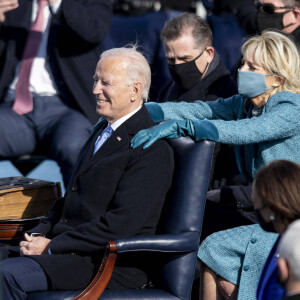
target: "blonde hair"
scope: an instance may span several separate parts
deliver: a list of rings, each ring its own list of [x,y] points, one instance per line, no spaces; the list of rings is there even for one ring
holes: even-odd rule
[[[271,74],[276,74],[282,81],[281,85],[273,89],[270,95],[271,96],[280,91],[288,91],[296,93],[300,93],[300,61],[298,49],[292,40],[281,32],[273,31],[263,31],[261,35],[252,37],[243,44],[242,49],[243,58],[251,60],[256,64],[260,65]]]
[[[100,60],[104,58],[111,58],[120,57],[128,59],[127,70],[127,83],[132,84],[137,81],[141,81],[142,83],[143,92],[142,94],[144,102],[147,102],[151,83],[151,70],[149,65],[146,59],[141,52],[138,51],[138,47],[135,45],[130,45],[126,47],[109,49],[109,50],[103,52],[100,57]]]

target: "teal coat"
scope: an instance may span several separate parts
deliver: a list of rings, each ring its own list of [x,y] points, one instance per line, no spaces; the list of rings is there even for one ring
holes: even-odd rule
[[[274,160],[283,159],[289,160],[300,163],[300,94],[288,92],[279,92],[270,98],[263,108],[259,110],[254,109],[253,105],[248,100],[248,105],[245,105],[245,97],[238,95],[225,99],[220,99],[210,102],[197,101],[193,103],[179,102],[181,103],[161,103],[159,105],[163,112],[164,118],[166,120],[186,119],[197,120],[201,126],[196,127],[196,139],[209,139],[228,144],[233,144],[235,149],[235,154],[238,165],[241,172],[250,182],[253,179],[255,172],[264,165]]]
[[[214,233],[207,237],[202,243],[199,248],[198,255],[199,259],[219,275],[229,281],[239,286],[238,300],[256,300],[256,293],[259,279],[265,263],[272,248],[278,237],[278,234],[265,232],[257,223],[256,225],[242,226]]]

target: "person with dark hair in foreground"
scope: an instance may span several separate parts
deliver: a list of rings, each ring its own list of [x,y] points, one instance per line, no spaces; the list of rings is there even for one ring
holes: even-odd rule
[[[252,199],[257,212],[260,225],[243,226],[215,233],[206,238],[200,246],[198,256],[203,263],[203,280],[202,299],[209,300],[226,298],[244,300],[242,299],[280,300],[284,293],[283,287],[277,281],[277,260],[276,255],[278,242],[277,233],[282,234],[287,228],[289,224],[300,217],[300,187],[298,183],[300,179],[300,165],[285,159],[272,162],[259,170],[256,175],[253,184]]]

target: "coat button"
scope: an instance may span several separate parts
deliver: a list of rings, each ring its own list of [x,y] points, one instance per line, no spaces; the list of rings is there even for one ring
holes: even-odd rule
[[[75,192],[78,190],[78,186],[76,185],[75,184],[72,188],[72,191]]]
[[[243,267],[244,271],[248,271],[250,268],[250,266],[248,265],[246,265]]]
[[[252,244],[255,244],[257,242],[257,238],[252,238],[251,241]]]
[[[69,221],[65,218],[61,218],[60,221],[60,223],[67,223]]]

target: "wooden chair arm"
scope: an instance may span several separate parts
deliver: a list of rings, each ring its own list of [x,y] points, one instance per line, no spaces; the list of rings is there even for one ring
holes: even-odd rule
[[[102,294],[106,287],[111,277],[115,263],[117,255],[117,245],[115,241],[109,241],[106,247],[106,250],[100,266],[98,271],[96,275],[87,288],[72,300],[98,300]]]

